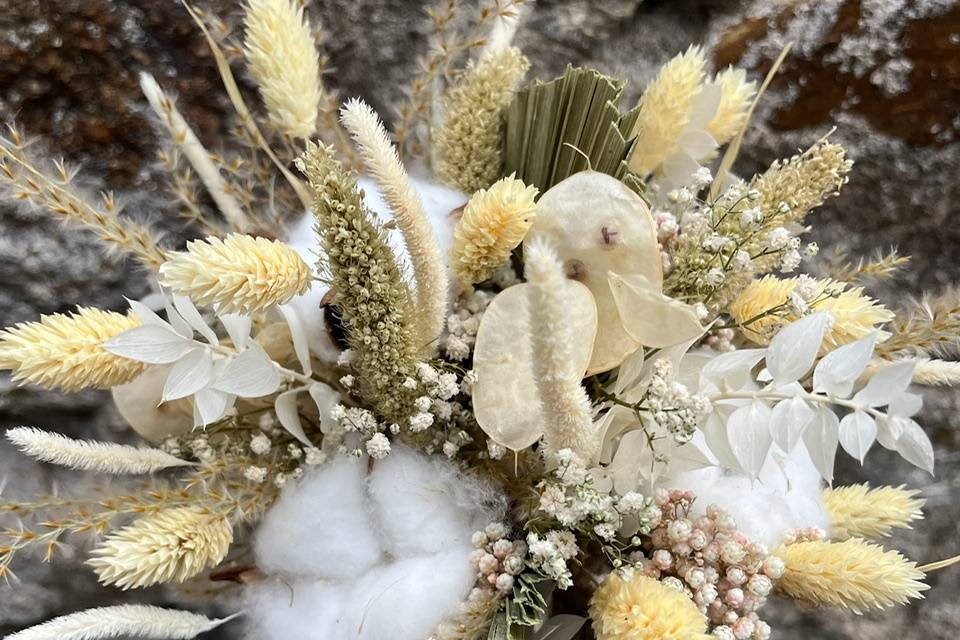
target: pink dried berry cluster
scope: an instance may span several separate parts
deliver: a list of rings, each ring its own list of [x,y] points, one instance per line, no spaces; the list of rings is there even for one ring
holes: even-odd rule
[[[506,537],[506,526],[498,522],[487,525],[484,530],[473,533],[472,542],[475,548],[470,557],[471,566],[477,573],[479,584],[488,585],[503,595],[512,591],[514,584],[514,577],[524,570],[527,545],[523,540],[511,540]]]

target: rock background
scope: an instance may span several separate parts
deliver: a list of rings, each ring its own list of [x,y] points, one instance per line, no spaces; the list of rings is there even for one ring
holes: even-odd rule
[[[560,73],[568,60],[629,79],[627,102],[633,101],[661,64],[691,43],[705,43],[717,64],[740,63],[761,78],[784,42],[795,41],[794,49],[757,113],[736,169],[747,175],[810,144],[836,125],[833,139],[846,145],[856,164],[850,184],[816,214],[814,236],[825,250],[840,247],[852,258],[894,245],[914,257],[911,273],[883,288],[883,298],[894,305],[919,287],[935,289],[960,280],[960,224],[952,219],[960,199],[960,8],[951,0],[823,0],[819,2],[719,0],[541,0],[517,37],[533,64],[533,76],[547,78]],[[167,232],[166,241],[174,247],[191,233],[174,220],[154,162],[155,142],[137,88],[137,72],[147,70],[180,95],[179,108],[213,149],[231,122],[210,55],[186,13],[173,0],[0,0],[0,119],[14,119],[44,145],[83,167],[81,182],[92,190],[109,186],[125,198],[129,214],[152,221]],[[105,261],[98,241],[37,213],[0,203],[0,327],[84,303],[119,310],[123,296],[137,297],[146,291],[145,277],[129,263]],[[385,115],[414,68],[429,33],[421,2],[410,0],[314,0],[310,12],[324,24],[332,72],[330,83],[346,95],[362,95]],[[883,450],[871,451],[865,470],[843,458],[840,482],[860,480],[921,487],[928,502],[926,522],[889,543],[923,563],[960,553],[960,437],[957,395],[929,392],[921,420],[936,441],[938,476],[931,479]],[[955,638],[960,615],[960,570],[953,568],[932,575],[928,599],[912,607],[860,617],[830,613],[807,614],[784,602],[765,610],[778,638],[792,640],[810,637],[933,640]],[[73,560],[55,565],[18,565],[23,584],[14,590],[0,585],[0,634],[58,614],[128,597],[117,590],[97,588],[91,574]],[[124,437],[124,427],[105,394],[93,392],[70,396],[13,386],[0,377],[0,430],[25,423],[89,437]],[[5,495],[22,497],[77,478],[24,460],[0,443],[0,475],[9,477]],[[202,3],[229,22],[237,22],[240,4],[227,0]],[[173,595],[156,590],[136,594],[137,601],[170,602]],[[218,637],[238,637],[238,625],[227,626]]]

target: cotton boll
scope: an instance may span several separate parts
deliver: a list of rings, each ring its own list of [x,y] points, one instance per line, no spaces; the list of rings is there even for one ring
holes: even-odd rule
[[[286,640],[293,638],[300,640],[335,640],[338,619],[344,603],[344,594],[339,587],[326,582],[308,581],[289,582],[273,579],[253,583],[246,588],[244,595],[246,616],[252,623],[246,632],[249,640]]]
[[[375,517],[384,533],[384,548],[395,558],[407,558],[415,555],[434,554],[447,551],[457,545],[469,544],[472,533],[489,522],[489,515],[483,511],[480,493],[485,489],[476,480],[463,478],[454,465],[437,457],[430,458],[405,447],[396,447],[391,454],[376,464],[370,480],[369,492],[373,505]]]
[[[350,606],[346,610],[333,638],[348,640],[380,640],[386,638],[397,640],[421,640],[430,636],[437,626],[468,596],[476,578],[467,560],[472,547],[465,543],[446,553],[411,558],[379,567],[371,571],[355,584],[347,597]]]
[[[782,467],[770,455],[755,483],[742,473],[716,467],[676,474],[662,481],[660,486],[690,489],[697,497],[693,511],[695,517],[702,515],[709,504],[716,504],[730,513],[737,523],[739,530],[753,541],[763,543],[773,550],[782,540],[785,529],[815,527],[827,528],[828,520],[820,498],[821,490],[820,476],[801,442],[785,459]]]
[[[317,469],[284,491],[260,524],[255,539],[255,550],[258,566],[265,571],[290,576],[306,576],[335,579],[349,578],[365,571],[381,561],[380,541],[366,506],[363,488],[366,473],[365,465],[343,458]]]

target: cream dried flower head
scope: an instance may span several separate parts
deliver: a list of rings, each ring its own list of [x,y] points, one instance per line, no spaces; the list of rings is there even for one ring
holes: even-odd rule
[[[309,23],[305,18],[302,4],[293,0],[249,0],[246,12],[244,52],[251,73],[257,81],[271,123],[281,132],[294,137],[308,138],[314,133],[322,96],[318,53]]]
[[[690,47],[687,51],[676,56],[664,65],[655,79],[644,92],[639,103],[640,110],[635,128],[637,143],[629,162],[631,171],[641,176],[649,175],[669,156],[678,148],[679,138],[690,118],[695,100],[702,87],[705,62],[702,50],[698,47]]]
[[[132,381],[144,370],[144,364],[108,352],[101,345],[114,336],[139,326],[140,322],[134,315],[123,315],[115,312],[82,307],[70,315],[56,314],[41,317],[40,321],[21,323],[0,332],[0,369],[12,369],[14,381],[29,381],[47,388],[74,391],[85,388],[107,388]]]
[[[216,306],[220,313],[251,313],[263,310],[275,304],[284,304],[307,291],[311,283],[311,269],[293,249],[281,242],[240,234],[231,234],[222,239],[214,237],[189,242],[186,251],[177,253],[160,267],[159,278],[162,284],[202,305]]]
[[[169,582],[180,583],[217,564],[224,558],[233,539],[232,527],[223,515],[198,506],[190,506],[160,511],[144,517],[110,535],[91,553],[92,558],[86,563],[94,568],[102,583],[117,585],[123,589],[138,588]]]
[[[848,486],[826,489],[821,496],[831,523],[829,531],[832,540],[842,540],[855,537],[874,539],[889,536],[893,528],[909,528],[912,521],[923,517],[921,509],[925,501],[916,497],[919,492],[899,487],[887,486],[872,488],[867,484],[856,484]]]
[[[774,554],[785,562],[785,572],[775,586],[782,595],[813,605],[823,605],[847,609],[858,614],[869,609],[883,609],[898,604],[906,604],[910,598],[920,598],[922,592],[930,587],[921,581],[925,574],[896,551],[886,551],[881,547],[856,538],[840,542],[808,541],[781,547]]]
[[[706,620],[693,601],[682,592],[672,588],[653,578],[637,573],[622,576],[615,572],[608,576],[594,594],[590,604],[589,614],[598,640],[708,640]]]
[[[714,77],[714,83],[720,87],[721,94],[719,104],[715,113],[706,126],[706,130],[716,141],[720,145],[724,144],[732,139],[743,125],[750,105],[756,90],[756,83],[752,81],[747,81],[745,70],[729,67]]]
[[[823,350],[828,351],[866,336],[894,318],[894,314],[879,303],[865,294],[862,287],[847,288],[846,284],[827,279],[817,280],[814,296],[809,308],[814,311],[827,311],[833,316],[834,324],[824,337]],[[734,321],[742,326],[742,331],[745,337],[757,344],[767,344],[780,328],[798,318],[797,314],[789,308],[790,297],[799,282],[798,278],[782,279],[769,275],[761,279],[752,281],[729,306],[729,314]],[[889,334],[881,331],[880,338],[884,339]]]
[[[455,229],[451,256],[452,270],[464,283],[471,284],[482,281],[492,276],[495,270],[509,259],[511,251],[520,244],[529,229],[536,214],[535,199],[539,190],[532,186],[528,186],[512,175],[496,182],[488,189],[475,192],[465,207],[463,215]]]

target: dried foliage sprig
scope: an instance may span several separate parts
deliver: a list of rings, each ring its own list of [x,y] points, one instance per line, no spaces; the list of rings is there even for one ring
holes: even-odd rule
[[[925,296],[897,312],[890,326],[891,337],[878,347],[878,354],[888,356],[902,352],[929,352],[943,346],[956,345],[960,331],[960,289],[951,288],[938,295]]]
[[[136,447],[112,443],[73,439],[60,434],[29,427],[20,427],[7,430],[5,436],[24,453],[41,461],[69,467],[75,469],[110,474],[144,474],[167,468],[192,465],[161,450],[147,447]]]
[[[245,17],[245,31],[244,52],[250,72],[256,80],[271,123],[278,130],[292,137],[309,138],[315,133],[322,97],[319,56],[309,21],[305,18],[303,5],[293,0],[248,0]]]
[[[858,614],[870,609],[884,609],[919,597],[929,586],[923,583],[924,573],[896,551],[886,551],[881,547],[856,538],[840,542],[806,541],[779,548],[774,554],[784,561],[786,569],[776,588],[784,596],[812,605],[824,605],[846,609]]]
[[[14,381],[29,381],[47,388],[75,391],[85,388],[107,388],[132,381],[144,370],[142,363],[115,355],[103,348],[103,343],[121,333],[141,325],[137,317],[93,308],[82,307],[69,315],[57,314],[42,316],[39,321],[21,323],[0,332],[0,369],[11,369]]]
[[[27,201],[34,205],[47,210],[67,221],[81,224],[89,228],[112,249],[133,255],[149,269],[154,270],[166,259],[166,252],[158,246],[155,236],[148,227],[121,217],[119,209],[111,194],[102,193],[100,205],[92,204],[77,192],[72,184],[73,174],[61,161],[54,161],[55,173],[47,172],[26,154],[27,144],[22,135],[15,127],[9,126],[9,137],[0,136],[0,184],[14,199]]]
[[[153,640],[190,640],[233,619],[236,615],[220,619],[212,619],[190,612],[145,605],[119,605],[107,607],[100,607],[69,614],[7,636],[7,640],[96,640],[112,638],[141,638]]]
[[[385,129],[375,111],[360,100],[351,100],[343,107],[341,119],[353,138],[370,175],[375,179],[401,233],[410,256],[416,288],[417,310],[416,318],[421,354],[425,358],[432,356],[444,327],[448,302],[448,281],[445,263],[434,231],[425,213],[421,198],[414,188]]]
[[[868,280],[886,280],[894,277],[909,264],[911,257],[900,255],[896,248],[889,251],[878,253],[874,256],[869,258],[861,258],[854,262],[844,262],[829,268],[828,274],[831,279],[842,282],[855,283],[862,283]]]
[[[919,491],[909,490],[902,486],[896,487],[887,486],[872,488],[867,484],[856,484],[848,486],[826,489],[822,495],[823,503],[831,522],[829,532],[831,539],[840,541],[850,538],[876,539],[889,536],[894,528],[910,528],[910,523],[923,517],[921,509],[926,501],[917,497]]]
[[[504,160],[503,143],[503,115],[529,68],[529,62],[519,49],[510,47],[491,54],[470,67],[444,97],[444,121],[435,134],[433,148],[436,155],[435,169],[439,178],[447,184],[467,193],[490,187],[503,173]]]
[[[360,395],[384,417],[398,423],[404,422],[411,412],[412,393],[401,384],[413,373],[419,351],[413,315],[414,309],[409,288],[401,274],[396,257],[388,243],[384,230],[375,223],[373,214],[366,208],[354,177],[346,172],[335,158],[333,149],[309,143],[297,166],[307,175],[315,196],[314,210],[317,231],[327,259],[323,267],[329,276],[342,323],[347,330],[349,346],[356,354],[354,365],[357,372]]]
[[[176,253],[160,268],[159,279],[162,284],[202,305],[215,306],[222,313],[251,313],[263,310],[277,304],[284,304],[309,290],[312,277],[311,269],[293,249],[281,242],[240,234],[231,234],[222,239],[213,237],[188,243],[186,251]]]
[[[143,71],[140,75],[140,86],[151,107],[168,133],[171,140],[189,161],[226,220],[236,229],[242,231],[247,225],[246,217],[209,154],[178,110],[173,101],[162,89],[150,74]]]

